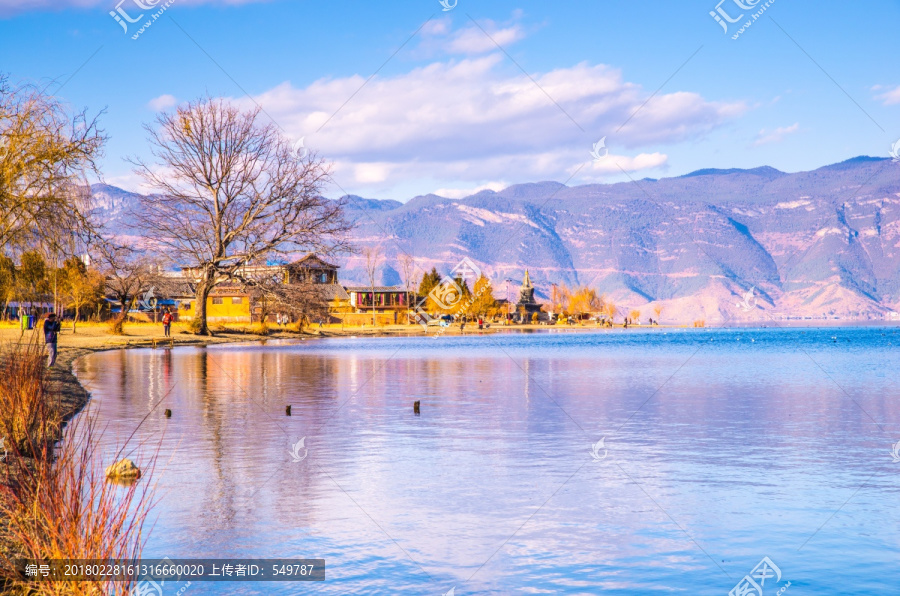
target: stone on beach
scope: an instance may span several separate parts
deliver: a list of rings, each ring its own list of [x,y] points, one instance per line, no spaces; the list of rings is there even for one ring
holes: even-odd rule
[[[122,460],[106,468],[105,472],[107,477],[113,479],[137,479],[141,477],[141,471],[130,459],[122,459]]]

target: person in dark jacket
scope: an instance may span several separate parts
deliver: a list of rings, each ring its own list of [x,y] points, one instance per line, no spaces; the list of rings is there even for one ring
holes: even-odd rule
[[[47,317],[43,325],[43,330],[45,342],[47,346],[49,358],[49,366],[54,366],[57,356],[57,347],[58,335],[61,330],[61,323],[58,321],[55,313],[51,312]]]

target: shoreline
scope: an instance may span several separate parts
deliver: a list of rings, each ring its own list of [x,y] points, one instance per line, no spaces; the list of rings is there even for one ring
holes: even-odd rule
[[[457,324],[445,328],[431,327],[426,331],[417,325],[394,325],[381,327],[323,328],[309,328],[302,332],[271,327],[268,335],[234,330],[219,332],[207,337],[190,334],[183,331],[172,333],[173,347],[204,347],[212,345],[250,343],[271,340],[296,340],[371,337],[415,337],[460,336],[511,333],[561,332],[570,333],[649,331],[738,329],[764,328],[883,327],[900,327],[900,325],[874,321],[867,324],[856,322],[851,324],[755,325],[728,327],[694,327],[690,325],[632,325],[628,329],[619,324],[611,328],[594,325],[499,325],[481,330],[469,323],[462,332]],[[48,369],[50,391],[57,399],[64,425],[81,411],[89,402],[90,394],[74,374],[74,361],[90,354],[119,349],[153,348],[155,343],[162,349],[168,349],[168,342],[158,333],[118,336],[104,333],[100,335],[84,334],[85,345],[60,345],[56,366]],[[0,329],[0,339],[8,340],[8,334],[8,329]],[[70,332],[64,338],[76,338]]]

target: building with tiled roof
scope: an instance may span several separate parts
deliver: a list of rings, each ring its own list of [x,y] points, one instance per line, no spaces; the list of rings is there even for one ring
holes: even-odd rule
[[[294,262],[281,265],[269,265],[247,266],[238,271],[237,275],[246,279],[270,278],[285,284],[307,284],[318,293],[317,299],[327,304],[328,318],[330,322],[342,321],[349,324],[372,324],[373,316],[379,324],[393,323],[405,321],[411,300],[411,294],[397,286],[344,286],[339,283],[338,274],[339,266],[329,262],[318,255],[310,253]],[[211,293],[207,302],[207,322],[212,323],[244,323],[259,322],[264,315],[270,320],[278,314],[263,315],[263,310],[246,287],[239,284],[219,284]],[[194,285],[198,273],[195,268],[183,268],[181,273],[184,280],[178,284],[183,293],[177,297],[179,320],[191,320],[195,315]]]

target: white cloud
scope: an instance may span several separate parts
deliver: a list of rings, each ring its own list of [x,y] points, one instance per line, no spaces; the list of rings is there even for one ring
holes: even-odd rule
[[[641,107],[651,94],[641,86],[624,80],[621,71],[609,66],[584,63],[532,75],[537,84],[512,66],[500,52],[481,56],[434,62],[393,77],[375,77],[339,110],[366,80],[361,76],[319,80],[302,89],[285,82],[254,98],[292,137],[306,136],[306,146],[335,163],[335,177],[341,185],[366,184],[385,190],[415,180],[430,180],[449,188],[480,185],[500,178],[517,182],[566,178],[575,166],[590,161],[591,144],[604,135],[609,146],[617,148],[623,169],[633,171],[665,165],[666,155],[646,152],[630,158],[623,154],[626,150],[698,138],[747,110],[745,102],[712,102],[693,92],[679,91],[658,95]],[[585,167],[584,175],[608,174],[604,168]],[[254,105],[247,99],[236,99],[248,108]]]
[[[177,105],[177,98],[169,94],[164,94],[149,101],[147,105],[150,109],[156,112],[164,111]]]
[[[485,27],[485,31],[475,26],[469,27],[458,32],[446,46],[448,52],[456,54],[477,54],[496,50],[498,45],[505,48],[509,45],[523,38],[525,34],[517,24],[513,26],[501,29],[490,28]]]
[[[361,184],[380,183],[386,181],[391,173],[392,165],[388,163],[361,163],[353,166],[355,180]]]
[[[623,170],[628,173],[658,168],[664,166],[668,160],[668,156],[657,152],[652,154],[642,153],[634,157],[609,155],[606,158],[592,162],[591,167],[591,171],[602,174],[620,174]]]
[[[758,146],[766,144],[779,142],[783,140],[785,136],[795,133],[799,131],[799,122],[787,127],[780,127],[771,132],[769,132],[765,129],[760,130],[753,144],[754,146]]]
[[[158,190],[146,184],[141,176],[133,172],[127,172],[116,176],[103,177],[102,183],[128,190],[129,191],[144,194],[148,194]]]
[[[440,36],[448,34],[451,28],[451,20],[448,16],[443,18],[428,20],[422,27],[421,33],[423,37],[436,36]]]
[[[886,106],[900,104],[900,86],[890,89],[883,93],[876,95],[875,98],[880,101]],[[872,89],[877,91],[884,88],[881,86],[876,84]]]
[[[455,54],[474,55],[497,51],[497,44],[505,48],[525,38],[525,32],[521,25],[515,22],[509,22],[501,26],[491,20],[482,20],[477,24],[472,24],[454,31],[452,27],[452,21],[448,16],[428,22],[421,30],[421,40],[415,53],[420,56],[439,54]],[[522,15],[514,15],[514,20]]]

